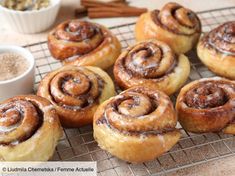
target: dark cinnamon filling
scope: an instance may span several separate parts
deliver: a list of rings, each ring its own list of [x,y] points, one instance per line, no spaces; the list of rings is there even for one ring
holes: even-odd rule
[[[59,85],[62,89],[63,93],[64,93],[69,96],[74,96],[82,94],[86,94],[90,91],[91,87],[91,83],[90,81],[86,81],[86,85],[82,84],[84,85],[77,87],[77,85],[81,85],[82,83],[83,82],[79,79],[75,78],[71,75],[69,75],[61,79],[59,83],[58,83]],[[89,79],[86,75],[86,79],[89,80]]]
[[[122,60],[121,64],[124,68],[125,71],[132,77],[132,76],[137,77],[141,77],[147,79],[160,79],[164,77],[173,72],[174,72],[174,68],[177,66],[178,62],[175,55],[173,54],[167,58],[169,60],[164,70],[160,67],[162,67],[162,60],[166,58],[167,53],[164,53],[163,49],[162,47],[150,42],[146,43],[142,43],[135,46],[134,46]]]
[[[57,83],[59,88],[63,95],[64,96],[68,96],[69,98],[68,100],[66,99],[62,99],[61,101],[61,97],[57,97],[53,96],[52,89],[51,85],[50,88],[50,92],[53,104],[60,106],[66,109],[77,111],[81,110],[81,109],[89,107],[93,105],[98,101],[104,87],[105,81],[98,75],[94,73],[98,83],[98,89],[95,93],[93,92],[92,91],[93,83],[90,81],[88,76],[84,74],[86,80],[81,80],[69,74],[64,77],[61,77]],[[75,101],[74,102],[68,101],[71,98]]]
[[[21,120],[24,116],[24,111],[21,107],[17,106],[16,106],[13,104],[9,104],[6,106],[0,106],[0,126],[4,126],[9,127],[12,125],[14,125],[20,122]],[[0,130],[0,134],[2,133]]]
[[[155,99],[149,98],[149,99],[151,106],[143,107],[139,106],[141,105],[140,102],[141,100],[137,97],[123,97],[125,98],[118,99],[110,103],[110,107],[111,106],[113,111],[115,111],[120,114],[125,116],[127,118],[137,118],[130,113],[126,114],[123,114],[126,112],[121,109],[126,109],[127,112],[139,107],[139,108],[143,108],[142,113],[137,115],[141,116],[152,113],[157,107],[157,105],[156,101],[153,100]]]
[[[98,34],[101,35],[102,35],[102,33],[100,29],[96,26],[91,23],[84,21],[79,21],[75,20],[64,24],[62,29],[59,28],[59,29],[55,31],[55,35],[57,39],[66,40],[68,41],[79,42],[86,40],[87,40]]]
[[[8,104],[0,106],[0,122],[4,117],[9,123],[4,125],[3,123],[0,123],[0,135],[7,135],[13,132],[14,132],[15,129],[20,128],[21,128],[22,122],[25,117],[25,113],[24,108],[29,108],[31,107],[26,107],[22,108],[20,104],[19,104],[22,101],[26,101],[24,100],[20,100],[20,102],[18,103],[17,100],[13,100],[12,102],[8,102]],[[21,136],[13,141],[9,142],[6,142],[0,141],[0,145],[4,145],[13,146],[17,144],[25,141],[32,137],[42,125],[43,123],[43,118],[44,114],[38,106],[33,102],[29,101],[26,103],[30,103],[33,107],[36,112],[33,112],[36,114],[32,114],[32,118],[37,118],[36,120],[37,122],[33,129],[27,130],[25,128],[25,132],[24,135]],[[17,126],[11,130],[8,131],[8,130],[4,132],[4,130],[1,131],[2,128],[10,128],[15,125]]]
[[[207,34],[202,38],[203,45],[208,48],[214,48],[216,51],[221,52],[225,54],[231,55],[235,55],[235,22],[228,22],[216,28]]]
[[[188,19],[191,23],[192,24],[187,23],[181,19],[178,19],[177,12],[179,10],[184,7],[178,6],[174,7],[176,8],[170,9],[162,9],[161,11],[157,10],[152,11],[151,13],[151,17],[155,24],[166,30],[167,30],[175,34],[189,36],[193,35],[196,33],[200,33],[201,31],[201,26],[200,21],[196,14],[194,12],[190,11],[187,9],[188,12],[186,14],[188,15],[186,15]],[[160,14],[162,10],[170,10],[170,13],[172,17],[173,17],[175,21],[169,22],[169,25],[164,24],[161,22],[161,18]],[[194,32],[189,34],[186,33],[177,28],[171,28],[174,27],[170,24],[173,23],[179,23],[177,24],[186,28],[193,29],[194,29]]]
[[[154,135],[154,136],[162,134],[169,132],[175,131],[175,128],[169,127],[165,127],[164,129],[158,130],[152,130],[142,131],[137,129],[135,130],[122,130],[116,127],[110,123],[109,119],[109,115],[107,110],[110,109],[114,112],[128,119],[128,118],[132,119],[133,118],[139,118],[142,116],[150,114],[158,108],[156,107],[158,107],[156,98],[152,95],[148,95],[150,106],[146,107],[141,105],[140,99],[141,98],[130,95],[122,95],[121,93],[121,97],[114,99],[106,106],[103,114],[102,115],[96,122],[97,125],[106,125],[113,130],[117,131],[120,133],[130,136],[137,136],[144,135],[149,136]],[[134,112],[131,111],[133,110]]]
[[[175,128],[165,128],[161,130],[156,130],[152,131],[154,130],[146,131],[123,131],[118,129],[114,127],[110,124],[105,116],[105,114],[103,114],[101,118],[99,118],[96,122],[97,125],[108,125],[106,126],[112,129],[112,130],[117,131],[120,133],[130,136],[137,136],[139,137],[140,135],[144,135],[148,137],[153,136],[161,135],[167,133],[172,132],[176,130]]]
[[[105,37],[103,32],[101,28],[97,25],[89,22],[77,20],[70,20],[72,21],[65,22],[59,25],[55,30],[52,35],[54,35],[57,40],[61,40],[62,41],[60,45],[61,45],[68,48],[69,53],[72,53],[68,57],[69,60],[77,59],[78,56],[84,55],[91,52],[95,49],[104,41]],[[68,47],[67,45],[66,43],[68,43]]]
[[[215,84],[209,83],[202,83],[193,89],[188,91],[185,96],[185,101],[186,105],[192,108],[202,109],[213,108],[217,107],[222,106],[227,103],[227,102],[229,99],[228,95],[226,93],[222,88]]]

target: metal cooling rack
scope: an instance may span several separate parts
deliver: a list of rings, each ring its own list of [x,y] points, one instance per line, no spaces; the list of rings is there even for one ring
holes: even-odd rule
[[[178,123],[177,127],[181,129],[182,136],[177,145],[175,145],[173,149],[153,161],[140,164],[131,164],[120,160],[112,156],[99,148],[94,140],[92,130],[92,126],[87,126],[77,129],[64,129],[64,134],[57,147],[56,151],[52,160],[59,161],[97,161],[98,171],[98,175],[109,175],[107,176],[115,175],[125,176],[144,175],[163,175],[169,172],[214,160],[233,155],[235,155],[235,137],[232,135],[218,134],[214,133],[206,134],[194,134],[184,131]],[[32,52],[36,60],[36,78],[35,87],[37,87],[41,79],[49,72],[62,66],[60,63],[52,58],[48,49],[46,42],[41,42],[25,46],[27,48]],[[234,7],[198,12],[203,28],[203,32],[207,32],[219,25],[225,22],[235,20],[235,5]],[[113,33],[119,38],[124,48],[135,43],[134,34],[133,36],[134,23],[117,26],[110,28]],[[191,72],[188,82],[205,77],[215,76],[197,59],[195,52],[191,52],[189,55],[191,63]],[[171,98],[175,100],[176,95]]]

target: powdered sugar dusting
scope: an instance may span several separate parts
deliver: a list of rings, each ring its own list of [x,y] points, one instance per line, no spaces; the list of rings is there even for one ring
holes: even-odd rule
[[[107,38],[108,42],[112,42],[112,38],[110,37]]]
[[[229,93],[234,94],[235,92],[235,87],[230,86],[232,85],[225,84],[223,85],[219,86]]]
[[[44,113],[46,113],[52,110],[54,110],[54,106],[52,105],[50,105],[43,108]],[[50,116],[47,118],[48,123],[49,122],[50,123],[54,123],[54,118]]]
[[[115,45],[114,44],[110,44],[110,47],[113,49],[115,49]]]
[[[0,132],[4,132],[3,133],[12,131],[16,129],[20,124],[22,122],[19,122],[13,125],[8,127],[2,126],[0,126]]]
[[[187,103],[182,102],[181,107],[184,109],[189,107],[185,104]]]
[[[3,118],[5,117],[1,118],[0,117],[0,122],[4,122],[8,121],[8,118]]]
[[[169,101],[167,99],[163,98],[162,98],[161,102],[157,109],[160,114],[160,115],[164,113],[166,109],[169,104]]]
[[[48,119],[49,124],[50,123],[54,123],[54,118],[50,116]]]
[[[163,138],[163,135],[160,134],[157,136],[160,141],[162,144],[163,148],[166,148],[164,136]]]
[[[213,77],[211,78],[203,78],[197,81],[201,82],[214,80],[215,81],[220,81],[225,79],[221,77]]]
[[[194,94],[193,97],[195,99],[196,99],[200,96],[198,94]]]
[[[115,99],[120,99],[124,98],[124,96],[120,94],[116,96]]]
[[[175,70],[174,70],[176,74],[180,74],[183,70],[182,68],[178,66],[179,67],[175,67]]]
[[[17,141],[15,141],[11,142],[11,145],[18,145],[19,143],[18,139]]]
[[[52,105],[48,105],[50,106],[47,106],[43,108],[43,112],[45,113],[54,109],[54,106]]]
[[[140,138],[141,142],[144,142],[147,138],[148,137],[144,134],[140,134]]]

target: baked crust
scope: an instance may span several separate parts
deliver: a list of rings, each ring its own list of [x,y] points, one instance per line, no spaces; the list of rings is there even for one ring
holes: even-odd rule
[[[201,24],[199,19],[196,14],[192,11],[183,7],[176,3],[167,3],[160,11],[158,10],[147,12],[141,15],[138,20],[135,27],[135,36],[137,41],[140,41],[150,39],[156,39],[164,42],[171,46],[172,49],[178,54],[185,53],[192,49],[196,44],[199,38],[201,31]]]
[[[178,112],[179,121],[184,129],[191,132],[197,133],[212,132],[216,132],[223,131],[224,133],[235,134],[235,128],[234,124],[235,110],[234,112],[235,104],[235,82],[223,78],[216,77],[212,78],[206,78],[199,80],[194,81],[188,84],[182,88],[177,98],[176,106],[177,114]]]
[[[117,83],[121,88],[126,89],[131,87],[140,85],[148,87],[153,89],[157,89],[162,91],[169,95],[170,95],[177,91],[186,81],[189,75],[190,71],[190,64],[187,57],[181,53],[178,57],[170,47],[166,44],[160,41],[154,40],[146,40],[148,41],[143,41],[131,46],[122,53],[119,57],[115,63],[114,68],[114,76]]]
[[[114,85],[110,77],[104,71],[97,67],[88,66],[84,67],[72,66],[65,66],[46,75],[41,82],[38,90],[37,95],[41,96],[49,100],[55,107],[60,118],[61,122],[64,127],[78,127],[92,123],[94,114],[96,110],[100,103],[111,97],[115,95]]]
[[[59,139],[62,135],[62,131],[57,113],[53,106],[49,101],[44,98],[33,95],[29,95],[25,96],[17,96],[0,103],[0,120],[1,118],[0,127],[0,161],[45,161],[49,160],[52,156],[54,152],[56,146]]]
[[[94,138],[102,149],[106,150],[116,157],[129,162],[137,163],[152,160],[171,149],[178,141],[180,137],[180,132],[175,128],[177,121],[177,117],[169,97],[162,92],[145,87],[137,86],[123,92],[119,95],[108,100],[101,104],[94,116],[93,129],[94,127]]]
[[[66,65],[70,64],[74,65],[83,66],[96,66],[101,68],[106,69],[113,65],[115,61],[119,55],[121,51],[121,46],[119,41],[107,28],[103,26],[98,24],[85,21],[75,20],[71,20],[64,22],[57,26],[48,36],[48,46],[51,53],[54,58],[62,61]]]
[[[229,78],[234,80],[235,78],[235,48],[234,50],[235,43],[233,43],[235,39],[235,22],[228,22],[226,23],[221,25],[202,37],[199,42],[197,48],[197,52],[198,56],[200,59],[210,70],[218,75]]]

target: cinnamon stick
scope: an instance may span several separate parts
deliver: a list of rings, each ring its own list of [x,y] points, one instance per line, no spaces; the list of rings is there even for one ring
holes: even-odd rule
[[[112,12],[104,12],[100,13],[88,13],[88,17],[92,19],[97,18],[106,18],[121,17],[127,17],[138,16],[142,14],[143,13],[129,14],[114,13]]]
[[[122,7],[127,6],[127,3],[121,2],[110,2],[106,3],[100,2],[96,2],[84,1],[86,2],[81,2],[81,5],[85,6],[87,8],[102,7],[106,6],[107,7]]]
[[[147,11],[147,9],[145,8],[140,8],[128,6],[122,8],[110,7],[104,7],[90,8],[88,9],[88,13],[95,12],[110,12],[125,13],[131,13],[142,12],[142,13]]]
[[[116,17],[123,17],[138,16],[147,11],[147,9],[145,8],[127,7],[121,8],[103,7],[101,8],[89,8],[88,10],[88,14],[89,18],[99,18]]]
[[[81,0],[81,3],[86,2],[92,2],[105,3],[111,3],[116,2],[114,3],[118,2],[122,2],[123,3],[127,1],[125,0]]]
[[[145,8],[128,7],[119,8],[109,7],[101,7],[99,8],[90,8],[88,9],[88,13],[92,13],[92,12],[96,13],[105,12],[123,13],[130,14],[143,13],[147,11],[147,9]]]
[[[147,11],[147,9],[145,8],[141,8],[129,6],[126,1],[127,0],[81,0],[81,4],[87,9],[88,17],[93,18],[98,18],[119,17],[123,17],[138,16],[143,13]],[[77,17],[78,14],[86,13],[85,9],[83,12],[81,9],[77,9],[75,12]]]

